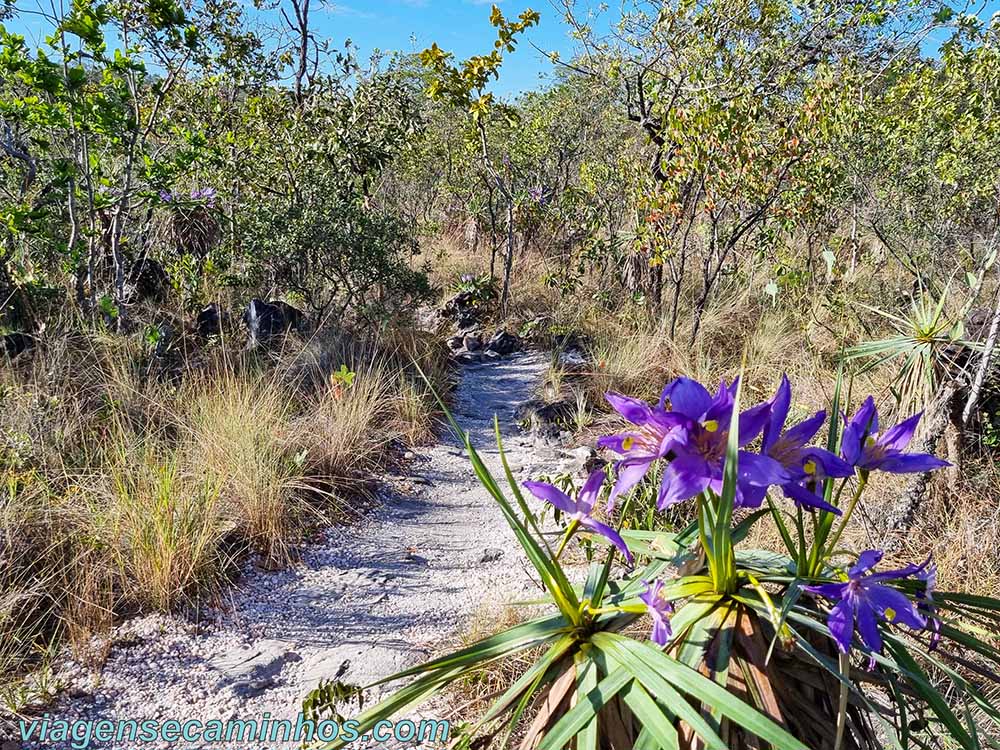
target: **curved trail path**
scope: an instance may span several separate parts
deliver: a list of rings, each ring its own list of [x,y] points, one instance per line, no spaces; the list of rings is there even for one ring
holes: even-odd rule
[[[110,655],[98,677],[70,664],[71,690],[78,695],[51,712],[52,717],[125,720],[160,719],[259,719],[267,711],[275,718],[294,717],[305,694],[323,677],[363,684],[424,660],[434,652],[478,610],[537,593],[512,533],[492,499],[478,483],[456,439],[449,432],[437,446],[417,450],[406,472],[359,525],[329,529],[321,543],[307,546],[300,562],[285,572],[265,573],[248,566],[246,575],[228,592],[223,606],[207,613],[199,624],[178,617],[148,616],[127,621],[116,629]],[[543,355],[531,353],[463,369],[453,408],[457,422],[466,429],[495,477],[502,474],[493,432],[493,413],[499,416],[510,463],[520,479],[552,463],[554,450],[518,433],[512,414],[514,407],[530,397],[547,361]],[[128,743],[94,743],[94,747],[129,747]]]

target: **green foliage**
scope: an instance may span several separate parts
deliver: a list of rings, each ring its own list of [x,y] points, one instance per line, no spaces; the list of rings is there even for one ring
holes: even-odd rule
[[[494,102],[493,94],[485,90],[490,82],[498,77],[504,52],[514,52],[518,36],[540,21],[540,14],[529,9],[522,12],[516,21],[509,21],[497,6],[493,4],[489,22],[498,30],[493,51],[486,55],[471,56],[457,65],[451,62],[453,54],[442,50],[435,44],[420,53],[419,61],[431,74],[426,93],[433,99],[447,102],[454,106],[466,109],[475,122],[487,115]]]
[[[846,360],[866,359],[862,372],[891,361],[898,369],[898,374],[894,382],[899,413],[907,414],[917,410],[929,402],[939,384],[949,369],[957,369],[956,358],[966,350],[978,348],[973,343],[964,340],[961,320],[952,320],[944,313],[950,291],[946,288],[937,301],[925,295],[914,301],[909,315],[903,316],[865,306],[872,313],[888,320],[895,333],[891,338],[861,343],[845,351]]]

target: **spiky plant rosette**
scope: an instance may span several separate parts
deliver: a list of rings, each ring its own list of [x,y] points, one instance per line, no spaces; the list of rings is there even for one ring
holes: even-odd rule
[[[494,498],[547,591],[552,611],[460,650],[382,680],[380,684],[408,677],[409,683],[357,717],[362,734],[380,721],[418,706],[464,676],[529,649],[541,654],[477,721],[465,726],[451,746],[554,749],[770,748],[788,750],[960,747],[993,747],[1000,718],[989,691],[1000,655],[991,642],[1000,625],[1000,600],[938,591],[931,559],[887,570],[879,550],[849,551],[840,546],[844,530],[859,507],[872,472],[925,472],[947,465],[937,457],[905,451],[921,415],[884,430],[871,397],[849,418],[840,419],[840,382],[836,388],[829,425],[824,411],[788,427],[792,388],[785,377],[771,400],[742,411],[739,382],[723,383],[714,395],[694,380],[679,378],[668,385],[655,406],[613,393],[607,397],[630,427],[599,442],[619,455],[612,484],[599,469],[574,497],[551,485],[527,481],[523,489],[559,509],[568,523],[555,550],[513,477],[497,437],[511,500],[459,428],[476,474]],[[695,503],[696,521],[680,532],[617,528],[593,516],[610,483],[604,518],[615,517],[654,467],[660,479],[657,506],[662,511],[680,503]],[[609,542],[606,558],[592,564],[582,585],[573,585],[560,558],[569,540],[579,533]],[[743,548],[749,531],[758,523],[774,523],[785,545],[781,552]],[[813,441],[825,424],[827,437],[821,447]],[[640,618],[650,618],[651,631],[640,631]],[[324,746],[343,747],[345,739]]]
[[[216,195],[215,189],[209,187],[192,190],[187,198],[178,194],[162,191],[159,195],[161,203],[169,208],[163,223],[166,239],[179,254],[189,254],[195,257],[204,257],[219,243],[222,234],[215,207]]]

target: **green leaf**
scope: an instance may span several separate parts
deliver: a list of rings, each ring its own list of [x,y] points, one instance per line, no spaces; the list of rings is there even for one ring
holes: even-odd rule
[[[548,732],[538,746],[536,750],[563,750],[578,733],[591,722],[596,720],[596,715],[633,677],[623,670],[618,670],[606,676],[589,692],[578,696],[578,701],[575,706],[565,713]]]
[[[678,732],[673,723],[674,717],[665,708],[660,706],[637,681],[633,681],[625,690],[623,697],[627,705],[643,726],[643,730],[636,743],[635,748],[650,747],[665,750],[679,750]]]
[[[773,746],[774,750],[809,750],[806,746],[774,722],[705,676],[668,656],[648,643],[641,643],[611,633],[598,633],[593,636],[594,646],[606,651],[619,661],[649,690],[660,699],[668,701],[673,710],[699,734],[709,747],[726,747],[713,728],[708,726],[698,713],[694,718],[682,712],[683,700],[675,701],[668,698],[668,694],[679,690],[695,698],[705,705],[718,709],[720,713]]]

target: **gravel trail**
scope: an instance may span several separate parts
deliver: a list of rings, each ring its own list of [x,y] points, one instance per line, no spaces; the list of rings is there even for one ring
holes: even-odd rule
[[[417,450],[405,473],[361,524],[330,529],[321,542],[306,547],[300,562],[288,570],[268,573],[247,565],[245,574],[228,593],[224,604],[195,623],[181,617],[156,615],[129,620],[116,628],[110,655],[98,676],[73,663],[64,666],[71,696],[50,711],[51,718],[132,720],[241,719],[295,717],[302,697],[324,677],[361,685],[428,658],[481,607],[538,594],[511,532],[492,499],[478,483],[456,439],[448,433],[436,446]],[[464,369],[453,406],[455,418],[469,433],[493,473],[501,471],[493,433],[493,414],[499,416],[511,465],[521,479],[552,463],[554,449],[518,433],[512,414],[514,406],[530,398],[546,363],[544,355],[528,353]],[[95,742],[91,747],[136,749],[135,743]]]

